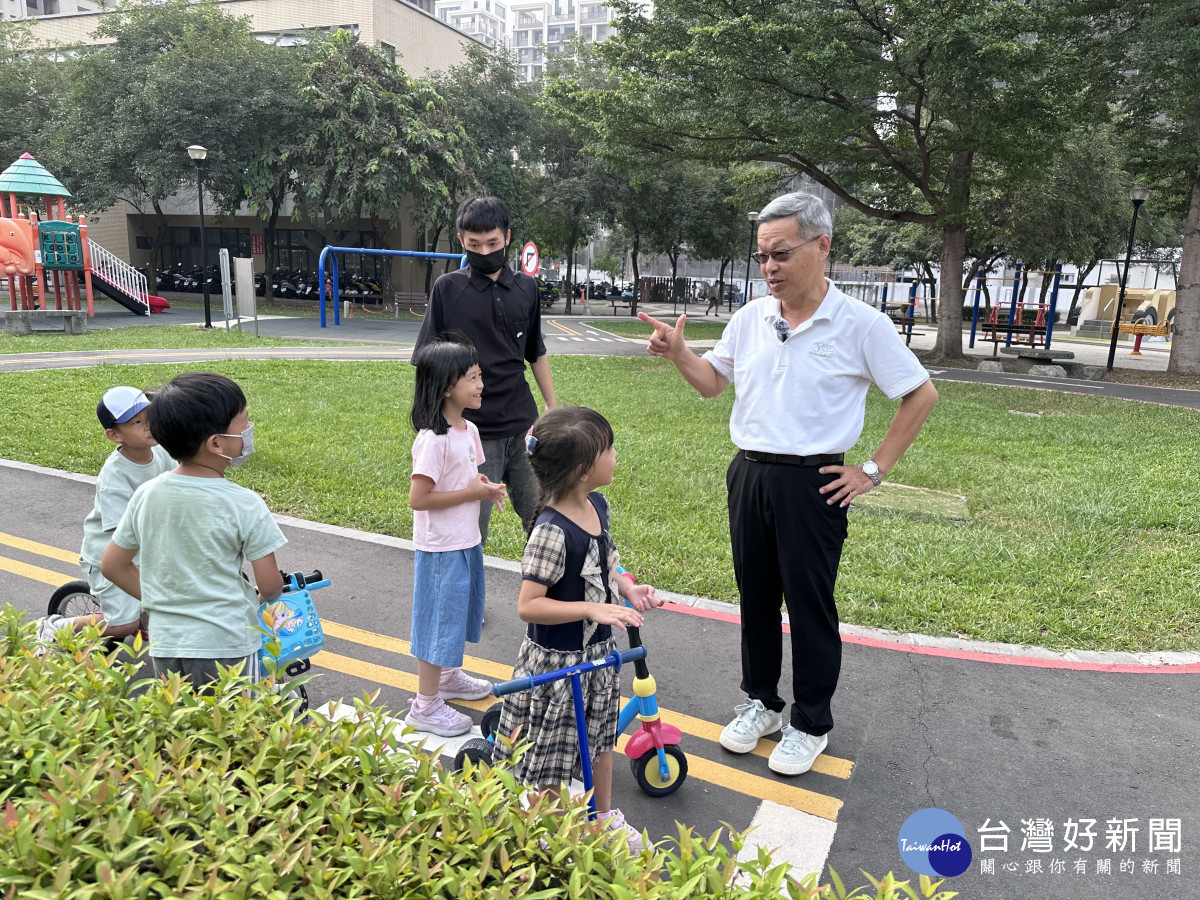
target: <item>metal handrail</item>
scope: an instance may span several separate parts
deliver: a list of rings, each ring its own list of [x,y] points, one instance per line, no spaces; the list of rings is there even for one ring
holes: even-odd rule
[[[148,291],[148,281],[144,273],[124,261],[89,238],[89,246],[92,274],[111,284],[142,304],[149,310]]]

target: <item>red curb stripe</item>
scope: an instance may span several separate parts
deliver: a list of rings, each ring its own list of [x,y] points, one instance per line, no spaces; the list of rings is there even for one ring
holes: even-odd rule
[[[1174,665],[1170,664],[1156,665],[1124,663],[1102,663],[1064,660],[967,650],[924,646],[863,636],[842,634],[842,642],[879,649],[1000,665],[1020,666],[1049,669],[1102,672],[1120,674],[1200,674],[1200,663]],[[740,624],[740,615],[666,602],[662,609],[733,624]],[[784,622],[783,631],[790,634],[790,626]]]

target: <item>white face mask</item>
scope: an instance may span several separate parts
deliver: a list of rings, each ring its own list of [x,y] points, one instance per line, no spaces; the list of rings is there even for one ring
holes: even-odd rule
[[[250,457],[253,452],[253,446],[254,426],[252,422],[244,431],[239,434],[220,434],[217,436],[234,437],[241,437],[243,444],[240,455],[236,457],[231,457],[224,454],[217,454],[223,457],[230,460],[232,466],[236,467],[241,465]]]

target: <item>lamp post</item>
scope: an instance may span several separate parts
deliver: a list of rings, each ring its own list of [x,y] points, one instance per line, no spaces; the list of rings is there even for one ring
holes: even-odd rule
[[[201,270],[201,279],[203,287],[203,295],[205,319],[204,328],[212,329],[209,285],[206,270],[206,245],[205,222],[203,200],[203,164],[208,152],[205,147],[198,145],[187,146],[187,152],[196,165],[200,224]]]
[[[1148,197],[1150,193],[1149,189],[1135,185],[1131,188],[1129,193],[1133,206],[1133,212],[1124,271],[1120,283],[1119,294],[1113,322],[1107,366],[1108,373],[1113,370],[1119,332],[1120,316],[1124,303],[1138,216],[1140,207]]]
[[[749,298],[749,293],[750,271],[753,253],[754,253],[756,224],[760,214],[754,210],[746,214],[751,226],[750,233],[750,243],[748,252],[745,284],[745,288],[740,305],[745,305]]]

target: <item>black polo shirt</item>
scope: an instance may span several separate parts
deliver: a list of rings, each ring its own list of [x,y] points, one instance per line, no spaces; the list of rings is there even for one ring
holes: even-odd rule
[[[463,332],[478,350],[484,385],[481,410],[464,410],[465,417],[477,425],[482,439],[506,438],[525,433],[537,417],[537,407],[525,376],[525,362],[532,363],[546,353],[540,322],[540,307],[537,284],[532,277],[513,272],[506,264],[496,281],[465,268],[440,276],[434,284],[414,352],[442,332],[457,330]]]

